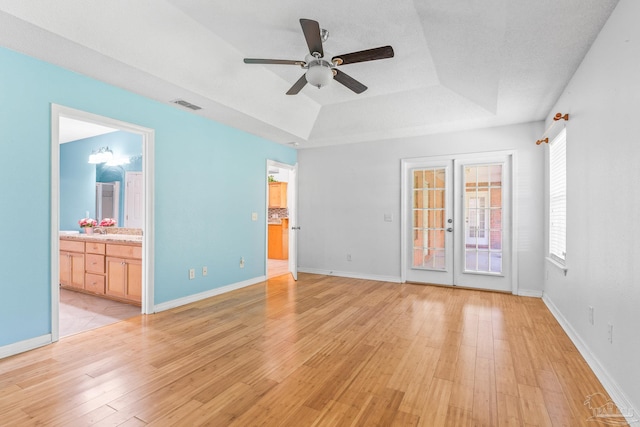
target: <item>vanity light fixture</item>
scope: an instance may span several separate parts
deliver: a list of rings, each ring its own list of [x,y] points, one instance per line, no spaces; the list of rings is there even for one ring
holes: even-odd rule
[[[89,157],[88,164],[97,164],[109,162],[113,157],[113,152],[107,147],[102,147],[97,150],[93,150]]]

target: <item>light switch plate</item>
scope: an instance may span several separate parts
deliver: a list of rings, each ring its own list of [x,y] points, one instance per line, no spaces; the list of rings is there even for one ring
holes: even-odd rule
[[[252,216],[252,221],[257,221],[258,218],[258,214],[255,212],[253,212],[251,218]]]

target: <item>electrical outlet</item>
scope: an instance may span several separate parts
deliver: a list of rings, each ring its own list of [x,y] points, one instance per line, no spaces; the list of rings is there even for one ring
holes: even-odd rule
[[[349,252],[346,256],[347,261],[350,262],[352,261],[352,258],[350,253]]]
[[[613,341],[613,326],[610,322],[608,325],[608,339],[609,343],[612,343]]]
[[[195,269],[189,269],[189,278],[190,280],[195,279]]]
[[[241,257],[240,262],[239,264],[240,268],[244,268],[245,264],[245,261],[243,257]]]
[[[208,268],[205,266],[203,266],[202,269],[202,277],[207,276],[208,272]]]
[[[588,306],[588,320],[591,325],[594,325],[594,307],[592,306]]]

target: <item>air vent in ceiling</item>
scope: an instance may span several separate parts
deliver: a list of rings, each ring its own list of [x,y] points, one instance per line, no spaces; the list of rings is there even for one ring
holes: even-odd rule
[[[175,99],[177,100],[173,100],[170,102],[177,104],[195,111],[198,110],[202,109],[202,107],[196,105],[181,99]]]

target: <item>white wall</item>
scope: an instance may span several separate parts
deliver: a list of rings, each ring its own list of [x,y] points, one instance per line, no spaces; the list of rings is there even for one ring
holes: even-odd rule
[[[623,398],[616,403],[640,408],[640,255],[640,24],[640,3],[636,0],[621,0],[554,108],[550,113],[550,117],[559,112],[571,114],[567,126],[567,183],[568,187],[567,276],[549,263],[546,267],[549,276],[545,286],[545,300],[558,311],[567,328],[608,376]],[[594,306],[595,324],[588,323],[587,306]],[[613,343],[608,342],[607,323],[614,324]]]
[[[515,169],[517,173],[516,203],[518,212],[519,289],[540,294],[543,288],[544,164],[544,149],[534,144],[545,129],[542,122],[519,125],[402,139],[300,150],[298,156],[300,166],[299,179],[299,263],[300,271],[330,272],[334,274],[394,281],[399,281],[401,273],[400,240],[401,159],[417,157],[504,150],[515,150],[517,154]],[[393,214],[393,222],[384,222],[385,213]],[[351,253],[352,261],[347,261],[346,253]]]

